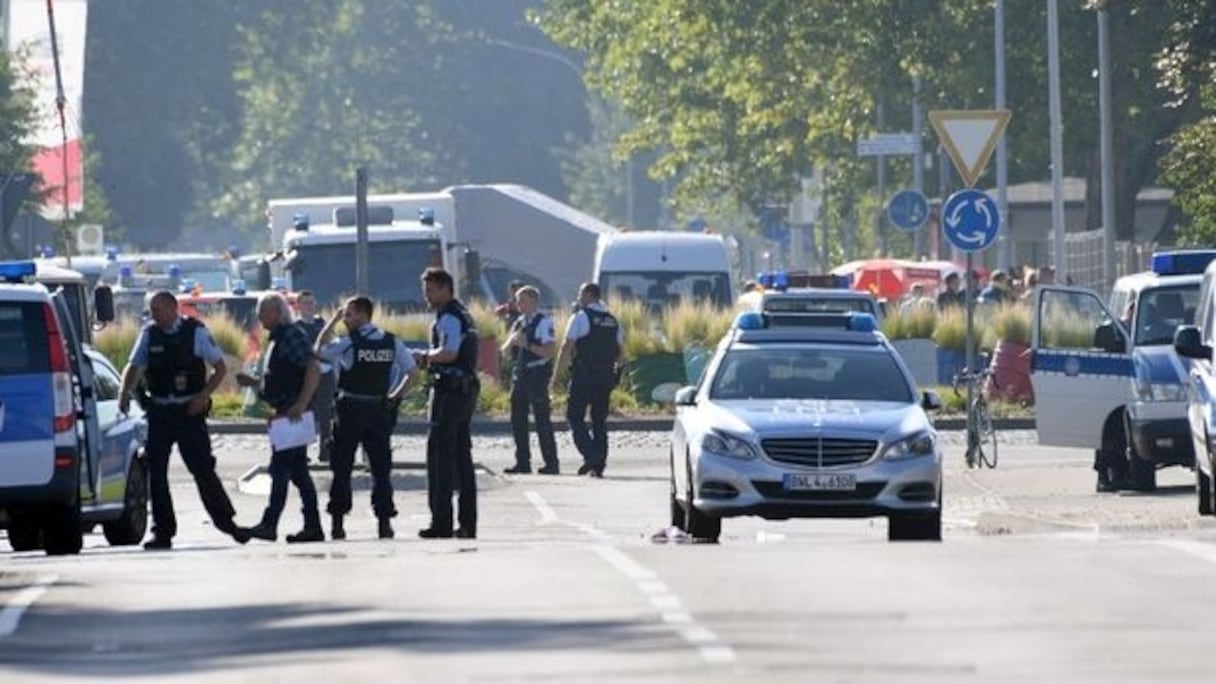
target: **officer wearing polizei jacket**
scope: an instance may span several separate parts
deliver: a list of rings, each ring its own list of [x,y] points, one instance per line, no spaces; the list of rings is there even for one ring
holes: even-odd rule
[[[474,321],[465,307],[454,298],[453,279],[446,270],[429,267],[422,275],[425,296],[429,305],[437,314],[431,330],[431,349],[414,353],[417,363],[428,369],[432,385],[430,400],[430,425],[427,444],[427,467],[429,503],[432,517],[430,527],[419,531],[419,536],[427,539],[452,537],[475,538],[477,521],[476,484],[473,470],[470,427],[480,387],[477,375],[478,334]],[[458,529],[453,529],[452,501],[454,469],[459,480]]]
[[[611,392],[617,381],[616,370],[620,360],[623,343],[623,332],[616,318],[608,312],[600,299],[600,289],[596,283],[586,283],[581,286],[579,294],[580,311],[570,319],[562,346],[558,353],[554,377],[560,372],[564,359],[571,359],[572,366],[567,407],[567,417],[574,442],[584,461],[578,473],[602,478],[608,454],[607,419]],[[589,408],[591,427],[589,431],[585,420]]]
[[[149,550],[170,550],[177,528],[168,479],[169,456],[175,442],[196,484],[203,503],[216,529],[228,534],[241,544],[249,540],[249,532],[234,523],[235,510],[216,472],[206,420],[211,404],[210,397],[222,381],[227,371],[223,356],[205,325],[195,319],[179,316],[176,298],[170,291],[160,291],[150,299],[151,322],[141,331],[125,368],[119,393],[119,411],[127,413],[141,370],[150,396],[147,403],[148,437],[145,449],[149,465],[150,492],[153,520],[153,538],[143,546]],[[207,373],[208,363],[214,369],[209,378]]]
[[[556,444],[552,425],[549,386],[552,373],[552,356],[555,344],[553,319],[539,311],[539,290],[525,285],[516,292],[516,306],[520,313],[512,327],[510,336],[501,350],[510,360],[512,368],[511,389],[511,420],[515,446],[515,466],[506,469],[507,474],[531,473],[528,417],[530,408],[535,416],[543,464],[538,473],[555,475],[559,473]]]
[[[248,387],[260,386],[260,395],[279,415],[292,419],[299,419],[308,409],[319,381],[319,367],[306,332],[299,326],[285,297],[277,292],[269,292],[260,297],[257,308],[258,319],[264,329],[269,331],[269,357],[263,377],[259,379],[239,372],[236,377],[240,385]],[[299,446],[272,451],[269,473],[271,480],[270,496],[261,521],[249,531],[253,537],[269,541],[277,540],[277,526],[286,501],[288,484],[295,484],[301,500],[304,526],[300,531],[286,536],[287,543],[302,543],[325,541],[320,522],[315,485],[308,470],[307,446]]]
[[[335,540],[346,538],[343,519],[351,510],[351,475],[356,448],[361,444],[366,452],[373,480],[372,505],[379,523],[378,536],[383,539],[394,537],[391,520],[397,513],[393,503],[390,438],[399,401],[409,386],[416,365],[411,353],[401,340],[371,324],[374,306],[369,298],[361,296],[349,299],[341,311],[333,316],[318,338],[316,348],[321,358],[334,364],[339,370],[335,436],[330,465],[333,476],[328,507],[332,522],[331,535]],[[338,320],[344,321],[348,335],[331,342]]]

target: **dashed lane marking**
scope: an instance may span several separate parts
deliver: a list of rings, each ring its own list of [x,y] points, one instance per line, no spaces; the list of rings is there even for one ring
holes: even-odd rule
[[[16,631],[24,614],[59,578],[54,575],[49,575],[38,578],[35,582],[18,593],[0,612],[0,639],[8,637]]]

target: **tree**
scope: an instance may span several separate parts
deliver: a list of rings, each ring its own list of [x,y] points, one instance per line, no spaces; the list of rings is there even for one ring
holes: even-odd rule
[[[26,70],[20,55],[15,56],[6,52],[0,52],[0,198],[20,193],[4,192],[15,187],[14,182],[19,175],[30,172],[35,149],[27,143],[37,126],[38,111],[35,102],[35,94],[30,86],[31,76]],[[9,230],[8,214],[15,213],[14,208],[4,206],[0,200],[0,257],[13,258],[26,256],[19,251]]]

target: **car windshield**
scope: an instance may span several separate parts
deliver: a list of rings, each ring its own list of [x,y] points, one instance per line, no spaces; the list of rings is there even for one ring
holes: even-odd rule
[[[728,351],[717,368],[710,394],[712,400],[763,399],[815,399],[911,403],[914,399],[912,390],[892,355],[881,349],[874,348],[858,349],[840,348],[778,347],[765,345],[761,347],[737,347]]]
[[[438,260],[439,242],[432,239],[389,242],[376,242],[368,245],[369,291],[375,294],[377,301],[394,310],[418,311],[426,309],[420,277],[423,271]],[[342,297],[353,294],[356,290],[355,247],[353,243],[339,244],[301,245],[296,248],[297,256],[292,263],[292,288],[297,291],[308,289],[313,291],[319,304],[326,306],[337,303]]]
[[[1137,310],[1135,314],[1135,345],[1164,345],[1173,343],[1174,333],[1179,326],[1193,323],[1199,295],[1199,284],[1154,288],[1143,291],[1137,301]]]
[[[640,299],[650,307],[657,309],[682,302],[705,302],[720,308],[731,306],[729,278],[725,273],[701,272],[635,272],[613,271],[601,273],[599,284],[603,293],[607,296],[622,300]]]

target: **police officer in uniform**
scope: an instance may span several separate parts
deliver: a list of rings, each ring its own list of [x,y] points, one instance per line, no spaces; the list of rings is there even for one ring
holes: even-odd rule
[[[407,389],[416,366],[411,353],[401,340],[371,324],[373,304],[369,297],[357,296],[348,300],[341,311],[334,315],[319,336],[316,347],[321,358],[335,365],[339,370],[335,436],[330,465],[333,476],[328,507],[332,522],[331,535],[333,539],[345,539],[343,519],[351,510],[351,474],[356,450],[361,443],[367,456],[373,480],[372,505],[379,523],[378,537],[387,540],[395,535],[390,521],[397,513],[393,501],[390,438],[399,401]],[[332,342],[334,329],[341,319],[349,334]]]
[[[572,366],[567,407],[567,417],[574,442],[584,461],[578,472],[582,475],[602,477],[608,453],[607,420],[611,392],[617,381],[617,369],[623,346],[623,332],[616,318],[607,311],[600,298],[600,287],[594,283],[586,283],[581,286],[579,294],[579,312],[570,319],[555,365],[555,379],[560,371],[564,360],[571,359]],[[591,427],[589,431],[585,420],[589,408]]]
[[[193,318],[179,316],[176,297],[169,291],[160,291],[149,300],[151,321],[141,331],[124,370],[119,395],[119,411],[127,414],[141,371],[149,396],[146,401],[148,437],[145,449],[149,465],[150,492],[153,520],[153,538],[144,544],[146,550],[166,550],[171,548],[177,527],[168,479],[169,456],[175,443],[196,484],[204,506],[217,530],[228,534],[241,544],[249,541],[249,531],[234,523],[235,510],[216,473],[206,418],[211,406],[211,397],[228,372],[223,355],[205,325]],[[214,369],[208,378],[207,364]]]
[[[261,386],[260,395],[280,415],[296,420],[308,410],[319,382],[319,367],[306,331],[296,322],[286,298],[278,292],[269,292],[260,297],[257,308],[258,321],[269,332],[270,352],[264,376],[259,380],[243,373],[237,373],[237,382],[246,387]],[[259,523],[249,531],[253,537],[269,541],[277,540],[277,526],[285,504],[289,482],[295,484],[301,499],[304,524],[302,530],[285,538],[289,544],[325,541],[320,522],[315,485],[308,470],[307,446],[301,446],[273,451],[269,468],[271,488],[268,504]]]
[[[427,268],[422,277],[425,297],[436,315],[431,331],[431,349],[415,353],[415,361],[429,371],[432,386],[430,400],[430,425],[427,444],[427,466],[429,503],[432,517],[430,527],[419,531],[419,536],[426,539],[455,537],[475,539],[477,522],[476,485],[472,463],[470,426],[480,387],[476,373],[478,349],[478,333],[473,319],[463,304],[454,298],[453,279],[448,271],[438,268]],[[459,481],[458,529],[453,529],[452,502],[454,469]]]
[[[314,413],[319,435],[318,461],[324,463],[329,461],[333,440],[334,403],[336,387],[337,371],[330,363],[323,360],[320,364],[320,380],[310,408]],[[309,290],[302,290],[297,294],[296,303],[299,314],[299,323],[308,335],[309,341],[315,344],[326,325],[326,320],[316,313],[317,302],[314,293]]]
[[[500,351],[510,359],[512,369],[511,386],[511,420],[515,446],[515,466],[506,469],[507,474],[531,473],[528,419],[529,409],[534,413],[542,457],[544,465],[537,471],[541,474],[555,475],[559,473],[556,444],[552,425],[549,388],[552,372],[552,355],[555,348],[554,326],[552,318],[539,311],[539,291],[531,286],[524,286],[516,292],[516,306],[520,313],[512,327],[510,335]]]

